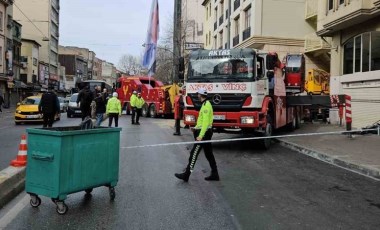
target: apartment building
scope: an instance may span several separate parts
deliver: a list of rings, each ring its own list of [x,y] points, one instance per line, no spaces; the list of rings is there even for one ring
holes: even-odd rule
[[[52,84],[57,85],[57,80],[59,81],[58,47],[59,37],[59,17],[60,5],[59,0],[40,1],[18,0],[15,4],[13,15],[14,20],[21,24],[23,29],[23,38],[26,39],[33,40],[41,44],[40,51],[40,61],[48,66],[48,75],[44,84]]]
[[[39,49],[42,45],[33,40],[26,39],[22,39],[21,42],[22,42],[21,53],[21,64],[22,66],[20,74],[20,80],[25,83],[28,84],[30,83],[34,84],[38,84],[39,82],[38,76],[39,70]]]
[[[73,46],[63,46],[59,45],[59,55],[74,55],[83,57],[84,61],[87,62],[87,72],[83,73],[82,76],[82,80],[86,80],[93,79],[94,72],[93,74],[94,67],[94,63],[96,54],[92,51],[86,48],[77,47]]]
[[[102,61],[102,80],[106,81],[108,84],[112,86],[116,81],[116,67],[112,64],[114,63],[105,62],[107,61]]]
[[[185,44],[184,49],[188,43],[189,50],[193,44],[203,44],[204,20],[204,12],[205,10],[201,3],[205,0],[182,0],[182,30],[184,37],[184,42]]]
[[[332,39],[331,46],[331,94],[349,94],[352,98],[352,108],[353,126],[358,128],[372,124],[380,119],[380,0],[318,0],[318,23],[317,34],[322,37]]]
[[[104,61],[96,57],[94,58],[93,67],[93,79],[96,80],[101,80],[102,78],[102,63]]]
[[[204,16],[205,20],[204,29],[204,37],[205,48],[210,49],[245,48],[252,48],[263,51],[276,51],[281,59],[288,53],[304,53],[305,49],[305,36],[316,32],[316,25],[305,19],[306,4],[305,0],[295,1],[285,0],[281,1],[275,0],[203,0],[202,5],[205,9]],[[316,67],[326,69],[329,64],[318,63],[315,53],[306,54],[306,68],[314,68]],[[318,40],[318,37],[314,35]]]

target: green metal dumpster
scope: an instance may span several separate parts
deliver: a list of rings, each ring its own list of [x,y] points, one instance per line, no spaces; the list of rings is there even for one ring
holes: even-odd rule
[[[108,186],[111,200],[115,198],[115,187],[118,181],[119,165],[120,134],[121,128],[108,128],[102,127],[91,129],[82,130],[77,126],[75,127],[37,128],[27,129],[28,137],[28,161],[26,171],[26,192],[30,194],[31,198],[30,203],[33,207],[38,207],[41,203],[39,195],[50,197],[57,206],[57,212],[60,214],[66,214],[68,208],[64,201],[68,195],[76,192],[83,191],[87,193],[91,193],[92,189],[101,186]]]

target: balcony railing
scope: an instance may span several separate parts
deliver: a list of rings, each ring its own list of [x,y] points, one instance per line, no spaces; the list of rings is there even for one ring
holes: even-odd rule
[[[215,22],[214,25],[214,32],[217,28],[217,22]]]
[[[234,11],[240,7],[240,0],[235,0],[234,3]]]
[[[219,26],[223,23],[224,17],[222,14],[219,18]]]
[[[243,41],[247,39],[251,36],[251,27],[249,27],[243,31]]]
[[[325,41],[319,37],[314,33],[310,34],[305,37],[305,53],[312,52],[314,52],[329,49],[331,48],[331,38],[326,37],[325,39],[326,41]],[[327,40],[329,42],[326,42]]]
[[[233,46],[235,46],[239,44],[239,35],[238,35],[234,37],[233,40]]]
[[[318,12],[318,1],[316,0],[306,0],[305,9],[305,19],[310,19],[317,16]]]

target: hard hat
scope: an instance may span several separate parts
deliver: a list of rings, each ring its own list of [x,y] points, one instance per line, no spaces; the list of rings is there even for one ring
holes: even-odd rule
[[[114,97],[118,97],[118,93],[116,92],[115,92],[111,95]]]
[[[197,93],[201,95],[207,96],[207,90],[203,88],[200,88]]]
[[[137,94],[137,91],[133,91],[133,94]]]

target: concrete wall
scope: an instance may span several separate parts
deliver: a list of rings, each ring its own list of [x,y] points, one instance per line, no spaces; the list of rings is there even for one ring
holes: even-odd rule
[[[304,39],[305,35],[314,32],[314,28],[304,20],[305,16],[305,0],[284,0],[280,1],[276,0],[262,0],[262,19],[255,17],[258,22],[261,20],[262,28],[261,32],[254,29],[256,35],[276,37],[295,38]],[[259,7],[258,2],[257,5],[256,12],[261,10]]]

